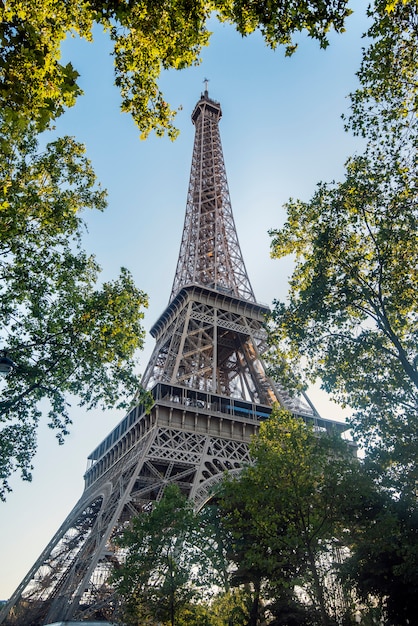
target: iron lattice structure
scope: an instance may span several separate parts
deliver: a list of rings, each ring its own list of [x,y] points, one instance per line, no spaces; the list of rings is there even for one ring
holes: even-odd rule
[[[113,591],[108,582],[109,572],[120,557],[113,539],[132,518],[161,498],[166,485],[175,482],[199,509],[205,504],[225,470],[238,471],[250,461],[248,443],[262,420],[268,418],[273,404],[277,402],[321,428],[333,429],[341,426],[334,422],[321,419],[308,400],[293,399],[283,387],[268,378],[261,358],[267,347],[264,320],[268,309],[256,302],[244,265],[232,214],[219,132],[220,105],[209,98],[206,90],[191,115],[196,130],[184,228],[177,268],[169,304],[151,330],[157,343],[142,380],[155,399],[151,412],[140,404],[134,407],[101,444],[91,453],[81,498],[20,585],[0,615],[0,623],[33,626],[71,619],[110,619],[114,605]]]
[[[174,299],[182,287],[192,284],[202,285],[234,296],[243,300],[255,302],[254,294],[248,278],[239,244],[233,216],[223,156],[219,127],[219,121],[222,115],[220,105],[209,98],[206,90],[204,95],[197,104],[192,115],[192,120],[195,126],[195,137],[183,233],[178,262],[170,300]]]

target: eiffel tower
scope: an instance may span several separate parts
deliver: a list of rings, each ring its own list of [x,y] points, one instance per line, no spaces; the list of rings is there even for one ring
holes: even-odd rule
[[[62,620],[108,619],[111,615],[113,596],[107,578],[119,555],[111,540],[126,522],[160,499],[167,484],[175,482],[199,509],[210,499],[212,491],[225,471],[237,472],[250,460],[248,443],[257,431],[260,421],[268,418],[276,402],[320,428],[333,429],[342,425],[320,418],[307,397],[300,399],[290,396],[282,386],[266,375],[262,357],[267,348],[264,323],[268,308],[257,303],[246,271],[234,224],[219,131],[220,104],[208,97],[207,85],[192,114],[195,136],[184,226],[177,267],[168,306],[151,329],[156,345],[143,377],[143,385],[153,394],[152,410],[138,403],[88,457],[89,466],[85,474],[85,489],[80,499],[15,592],[0,615],[0,623],[38,626]]]

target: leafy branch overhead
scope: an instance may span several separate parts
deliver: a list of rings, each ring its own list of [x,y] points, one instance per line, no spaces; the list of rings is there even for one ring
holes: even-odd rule
[[[145,0],[138,2],[99,0],[63,2],[59,0],[10,0],[0,4],[0,102],[5,120],[32,120],[39,130],[43,130],[68,107],[74,104],[81,91],[77,83],[78,73],[71,63],[64,66],[60,62],[60,46],[65,37],[75,34],[92,41],[92,28],[96,23],[109,32],[114,44],[115,82],[120,89],[122,97],[122,110],[131,113],[144,138],[153,130],[159,135],[166,133],[173,139],[177,133],[173,123],[175,113],[165,100],[158,85],[160,75],[163,69],[180,69],[198,64],[201,49],[209,43],[208,19],[214,14],[222,21],[234,24],[240,34],[245,36],[257,30],[261,31],[267,44],[274,49],[278,44],[286,46],[286,53],[291,54],[296,48],[293,38],[295,33],[306,31],[310,37],[317,39],[323,48],[327,45],[327,34],[331,28],[338,32],[343,32],[345,19],[350,13],[347,0],[312,2],[274,0],[270,2],[249,2],[242,0]]]

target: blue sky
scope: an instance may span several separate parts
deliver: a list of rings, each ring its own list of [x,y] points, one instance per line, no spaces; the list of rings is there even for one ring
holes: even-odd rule
[[[204,87],[203,80],[209,78],[209,95],[221,103],[223,114],[220,126],[229,187],[237,230],[249,277],[258,301],[268,304],[275,298],[285,299],[291,260],[277,261],[270,260],[268,229],[281,226],[286,218],[282,206],[290,196],[309,200],[319,181],[340,180],[343,176],[345,159],[361,149],[361,141],[344,132],[341,115],[348,107],[347,94],[356,87],[355,73],[361,61],[362,34],[366,28],[365,3],[357,0],[351,3],[356,12],[348,21],[346,34],[330,36],[331,44],[327,50],[320,50],[317,43],[300,36],[300,47],[293,57],[285,58],[283,49],[270,51],[257,33],[243,40],[231,27],[212,22],[214,33],[209,47],[202,52],[202,65],[179,72],[166,72],[160,83],[166,98],[173,107],[183,106],[176,119],[181,135],[175,142],[151,136],[147,141],[140,141],[137,129],[129,116],[119,112],[119,92],[113,85],[113,68],[109,41],[97,30],[93,44],[72,39],[64,43],[63,54],[81,73],[80,84],[86,94],[56,124],[56,133],[72,135],[85,144],[99,179],[109,193],[109,207],[103,214],[85,214],[88,229],[84,244],[87,251],[95,254],[102,267],[104,280],[115,278],[121,266],[129,267],[138,286],[149,294],[150,304],[145,321],[147,331],[168,303],[181,239],[194,135],[190,115]],[[73,406],[74,424],[64,446],[58,446],[52,432],[42,426],[39,435],[39,447],[32,484],[13,479],[13,492],[1,506],[0,527],[0,552],[3,566],[0,572],[0,599],[6,599],[20,582],[81,495],[87,456],[124,415],[113,412],[86,412]],[[316,388],[309,395],[322,415],[329,418],[342,416],[341,410],[330,403]],[[150,335],[140,363],[142,372],[154,346]]]

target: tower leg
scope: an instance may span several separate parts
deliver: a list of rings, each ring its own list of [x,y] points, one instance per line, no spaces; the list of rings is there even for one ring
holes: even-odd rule
[[[155,403],[150,415],[144,414],[138,418],[149,425],[130,450],[121,455],[94,483],[87,487],[82,497],[26,577],[3,612],[2,624],[35,626],[62,620],[81,619],[110,619],[115,608],[115,597],[108,579],[113,567],[119,562],[120,554],[114,543],[115,536],[123,530],[133,517],[142,513],[154,502],[160,500],[167,484],[174,483],[194,502],[196,509],[201,508],[210,498],[214,488],[226,470],[234,472],[250,461],[248,446],[249,438],[257,430],[254,420],[242,420],[239,424],[233,415],[227,416],[205,411],[199,406],[186,408],[173,401],[171,406]]]

